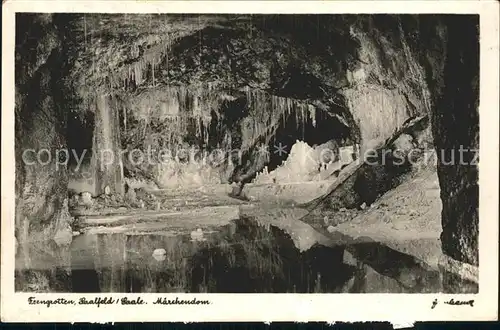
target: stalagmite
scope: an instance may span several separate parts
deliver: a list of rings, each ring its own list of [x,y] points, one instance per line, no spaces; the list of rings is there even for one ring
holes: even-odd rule
[[[306,118],[304,112],[304,106],[301,104],[300,108],[301,110],[302,129],[302,139],[305,135],[305,126]]]

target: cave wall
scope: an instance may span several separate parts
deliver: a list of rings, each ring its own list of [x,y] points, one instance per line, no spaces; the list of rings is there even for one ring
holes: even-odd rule
[[[71,219],[67,211],[67,169],[62,165],[58,166],[57,162],[64,162],[64,155],[58,155],[54,152],[65,147],[65,131],[66,115],[61,96],[65,89],[59,85],[64,52],[58,31],[51,15],[25,14],[16,14],[16,44],[15,83],[16,95],[15,106],[16,200],[16,239],[23,244],[29,238],[33,240],[54,238],[59,242],[67,241],[68,236],[60,233],[71,231],[68,224]]]
[[[347,68],[347,73],[348,86],[341,91],[348,103],[349,110],[355,119],[360,131],[362,153],[367,149],[372,148],[388,138],[400,128],[407,119],[428,114],[430,110],[430,98],[424,70],[419,61],[418,53],[409,48],[408,36],[403,29],[404,22],[414,19],[408,15],[386,15],[380,16],[375,15],[368,17],[363,16],[350,27],[350,36],[358,41],[359,46],[357,50],[358,61]]]
[[[470,287],[470,283],[460,278],[466,273],[468,278],[477,279],[477,269],[468,265],[478,266],[478,224],[479,196],[477,160],[479,144],[479,16],[469,15],[425,15],[407,16],[403,15],[398,19],[403,42],[401,46],[413,59],[412,66],[409,70],[413,80],[409,86],[414,86],[415,96],[419,97],[424,108],[428,110],[433,143],[438,158],[437,167],[443,205],[441,222],[443,230],[441,234],[442,251],[448,258],[443,265],[446,275],[444,281],[446,286],[455,289],[461,286]],[[384,117],[383,112],[369,119],[370,111],[363,111],[364,120],[372,121]],[[339,190],[344,203],[349,204],[354,192],[346,193]],[[364,186],[363,191],[378,191],[375,188]],[[384,182],[382,177],[370,181],[379,184]],[[370,130],[377,126],[372,124],[366,131],[370,137]],[[415,108],[410,107],[406,110],[416,114]],[[371,166],[370,171],[377,172],[377,166]],[[408,95],[401,93],[398,95],[408,99]],[[329,202],[335,202],[335,196],[331,196]],[[397,116],[399,110],[395,109],[392,114]],[[391,73],[385,73],[384,77],[390,77]],[[419,85],[418,80],[427,82]],[[389,102],[390,106],[398,102]],[[373,104],[380,104],[380,99]],[[359,126],[363,133],[363,125]],[[378,25],[383,31],[383,25]],[[392,64],[384,67],[394,67]],[[384,33],[385,38],[390,34]],[[357,180],[359,176],[350,180]]]
[[[432,127],[438,159],[438,171],[443,205],[442,216],[443,231],[441,237],[443,253],[459,262],[478,266],[479,187],[478,182],[478,169],[475,157],[478,153],[479,145],[479,15],[448,15],[436,24],[436,18],[428,18],[431,22],[425,21],[428,30],[423,32],[421,37],[429,52],[422,55],[422,62],[426,68],[429,84],[433,93]],[[437,53],[442,54],[442,60],[432,55]],[[436,30],[429,30],[431,25]]]
[[[439,166],[438,171],[442,191],[443,209],[442,219],[443,231],[441,238],[443,246],[443,251],[454,259],[478,266],[479,253],[478,249],[479,201],[478,168],[472,162],[479,149],[479,35],[478,27],[480,21],[477,16],[464,18],[448,18],[448,59],[444,72],[444,81],[445,87],[443,94],[438,103],[434,131],[438,149],[445,150],[447,155],[455,154],[455,160],[460,159],[457,153],[461,147],[468,150],[464,155],[465,164],[445,165]]]

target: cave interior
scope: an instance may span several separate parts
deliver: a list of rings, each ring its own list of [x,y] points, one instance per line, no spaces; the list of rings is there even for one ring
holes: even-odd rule
[[[128,213],[144,210],[179,211],[177,206],[163,206],[162,194],[192,195],[209,190],[220,203],[270,202],[278,209],[283,204],[309,210],[303,220],[327,236],[332,225],[320,225],[306,217],[328,218],[332,212],[361,212],[421,172],[433,174],[439,182],[442,207],[434,214],[442,230],[440,250],[452,261],[475,268],[478,264],[477,244],[478,210],[477,169],[473,166],[428,166],[423,169],[408,165],[380,164],[370,166],[358,161],[366,150],[386,148],[453,150],[458,145],[478,147],[478,19],[474,16],[453,17],[434,15],[228,15],[104,14],[16,14],[16,239],[23,243],[39,233],[65,245],[64,230],[71,236],[80,228],[77,220],[91,213],[99,215],[125,205]],[[21,152],[25,148],[57,150],[64,147],[69,151],[64,169],[23,164]],[[408,122],[425,118],[423,128],[408,127]],[[168,162],[160,162],[160,150],[169,152]],[[236,184],[239,198],[233,198]],[[447,283],[457,289],[456,280]]]

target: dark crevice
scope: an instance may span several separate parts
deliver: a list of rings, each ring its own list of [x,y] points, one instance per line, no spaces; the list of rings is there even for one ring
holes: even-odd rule
[[[68,119],[66,136],[68,149],[70,154],[69,157],[68,167],[71,168],[76,165],[82,156],[84,157],[84,162],[86,163],[90,162],[90,158],[92,155],[94,128],[94,112],[88,111],[82,116],[69,114]]]

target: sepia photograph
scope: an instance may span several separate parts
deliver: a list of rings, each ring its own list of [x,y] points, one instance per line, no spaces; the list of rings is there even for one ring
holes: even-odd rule
[[[480,227],[480,189],[484,183],[498,186],[498,103],[482,103],[485,85],[480,80],[482,17],[477,13],[429,13],[244,12],[234,5],[232,12],[196,13],[197,4],[191,4],[193,12],[169,12],[168,7],[153,12],[87,11],[33,11],[12,13],[15,30],[9,51],[13,54],[12,106],[1,113],[11,112],[11,136],[8,145],[2,132],[2,147],[12,148],[12,158],[6,159],[2,149],[2,164],[11,161],[13,170],[1,191],[12,195],[8,214],[2,210],[2,247],[7,247],[3,236],[13,236],[11,276],[15,293],[29,293],[28,305],[34,303],[38,294],[79,294],[91,304],[102,294],[242,294],[394,294],[480,294],[480,252],[498,256],[498,251],[480,251],[480,233],[489,231],[498,250],[498,209]],[[488,129],[488,166],[483,168],[483,136],[482,116],[492,115]],[[473,307],[474,298],[449,299],[442,303],[462,306],[458,313]],[[482,168],[495,172],[483,181],[479,185]],[[498,100],[498,80],[488,87]],[[149,303],[161,304],[165,296],[159,296]],[[208,295],[194,295],[201,305]],[[489,202],[498,202],[498,188]]]

